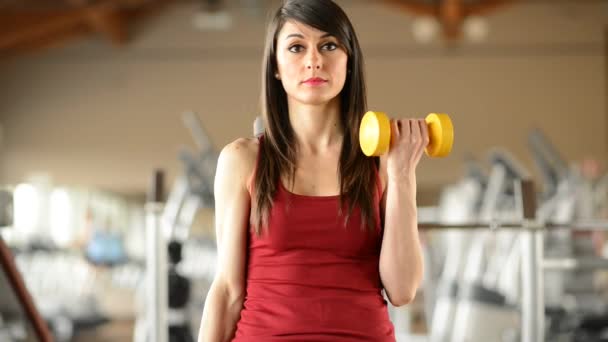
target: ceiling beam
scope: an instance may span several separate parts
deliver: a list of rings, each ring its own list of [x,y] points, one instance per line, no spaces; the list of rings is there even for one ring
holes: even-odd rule
[[[0,12],[0,27],[1,31],[0,36],[0,51],[10,49],[21,44],[37,40],[70,30],[85,24],[83,20],[85,13],[82,9],[72,9],[74,10],[31,12],[16,12],[6,11]]]
[[[384,2],[391,6],[404,10],[416,16],[431,16],[436,18],[441,23],[444,37],[449,41],[460,39],[463,22],[468,16],[477,15],[485,15],[508,3],[514,2],[519,0],[486,0],[471,4],[467,4],[462,0],[442,0],[435,4],[429,4],[420,0],[385,0]]]
[[[104,35],[116,46],[123,45],[128,40],[127,23],[128,17],[115,5],[109,4],[91,9],[86,10],[86,19],[90,28]]]
[[[521,0],[487,0],[472,4],[466,6],[464,15],[466,16],[477,15],[481,16],[486,15],[496,10],[497,8],[520,1]]]
[[[461,27],[464,20],[464,6],[461,0],[443,0],[439,5],[439,19],[442,24],[444,36],[449,40],[457,40],[461,35]]]
[[[436,17],[439,11],[437,7],[433,5],[426,4],[419,1],[411,0],[383,0],[388,4],[394,7],[402,9],[415,15],[426,16],[432,16]]]
[[[92,33],[98,33],[105,37],[116,47],[125,44],[129,38],[129,27],[132,21],[151,14],[157,13],[174,0],[118,0],[98,1],[76,0],[56,0],[60,3],[53,6],[31,7],[34,5],[6,6],[0,6],[0,57],[9,56],[25,52],[30,52],[61,44],[74,37]]]

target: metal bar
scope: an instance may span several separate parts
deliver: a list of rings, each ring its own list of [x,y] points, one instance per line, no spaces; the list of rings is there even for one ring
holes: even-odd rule
[[[585,269],[608,269],[608,259],[604,258],[552,258],[548,259],[543,259],[543,268],[546,270],[562,270]]]
[[[161,171],[156,171],[154,175],[152,186],[148,201],[145,206],[146,219],[146,309],[147,341],[162,342],[168,342],[168,326],[167,321],[168,297],[167,249],[163,234],[163,224],[164,220],[162,219],[163,205],[161,201],[163,185],[163,175]]]
[[[470,223],[464,223],[452,224],[438,223],[426,222],[424,223],[419,223],[418,226],[419,229],[427,230],[446,229],[460,229],[464,230],[477,229],[522,229],[522,223],[510,223],[490,222],[484,223],[480,222]]]
[[[173,185],[163,210],[163,218],[165,223],[168,227],[172,234],[174,233],[174,229],[179,225],[180,212],[183,207],[185,199],[188,194],[188,186],[186,177],[183,175],[179,175],[176,179]]]
[[[527,230],[522,233],[522,283],[522,342],[535,342],[544,341],[544,283],[542,271],[543,253],[543,235],[542,231]]]
[[[3,293],[2,296],[10,296],[14,295],[19,303],[34,330],[36,338],[32,339],[44,342],[53,342],[54,338],[43,318],[38,310],[34,301],[28,290],[21,274],[14,260],[14,257],[2,238],[0,236],[0,271],[4,272],[4,276],[8,281],[14,292],[13,294]]]
[[[418,225],[419,229],[427,230],[446,229],[517,229],[526,229],[523,224],[523,222],[504,222],[495,221],[491,222],[477,222],[452,224],[435,222],[420,222]],[[583,231],[604,230],[608,230],[608,221],[604,220],[598,220],[594,221],[579,221],[566,224],[562,223],[552,223],[550,222],[542,224],[537,221],[534,229],[538,229],[540,225],[544,230],[560,230],[564,229],[569,230]]]
[[[523,228],[521,241],[522,245],[522,304],[521,308],[522,314],[522,342],[540,342],[544,341],[544,308],[543,273],[542,267],[543,255],[543,231],[539,225],[535,222],[534,217],[536,210],[536,201],[534,187],[532,182],[527,180],[516,180],[515,183],[516,198],[520,209],[522,213],[523,223]]]
[[[550,222],[545,225],[548,229],[557,229],[580,230],[584,231],[603,230],[608,230],[608,220],[601,220],[589,220],[579,221],[568,223],[552,223]]]
[[[184,123],[189,130],[198,150],[202,153],[206,153],[213,150],[213,147],[199,117],[195,112],[191,111],[187,111],[182,115]]]

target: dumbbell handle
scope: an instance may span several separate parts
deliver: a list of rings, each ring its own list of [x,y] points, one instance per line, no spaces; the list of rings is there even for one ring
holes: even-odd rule
[[[384,112],[374,112],[370,111],[365,114],[361,122],[360,129],[360,145],[364,153],[368,156],[379,156],[387,152],[390,146],[391,129],[389,117]],[[453,126],[451,120],[447,114],[430,113],[425,119],[429,128],[429,143],[425,149],[426,154],[432,157],[443,157],[450,153],[453,143]]]

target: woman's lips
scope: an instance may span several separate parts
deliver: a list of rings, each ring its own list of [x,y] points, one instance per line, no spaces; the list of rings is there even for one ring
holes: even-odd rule
[[[319,78],[312,78],[303,82],[306,84],[311,85],[320,85],[326,83],[327,81],[323,79]]]

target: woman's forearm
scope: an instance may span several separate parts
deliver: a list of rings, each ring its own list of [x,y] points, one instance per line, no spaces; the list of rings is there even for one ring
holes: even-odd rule
[[[244,297],[242,291],[230,291],[229,287],[217,280],[212,283],[206,299],[201,322],[198,338],[198,342],[227,342],[232,340],[236,329],[236,325],[240,317],[240,313],[242,309]]]
[[[423,270],[423,260],[418,231],[416,199],[416,183],[415,176],[396,180],[389,180],[387,184],[383,241],[380,257],[380,274],[383,285],[392,304],[397,306],[404,305],[412,300],[422,278]]]

